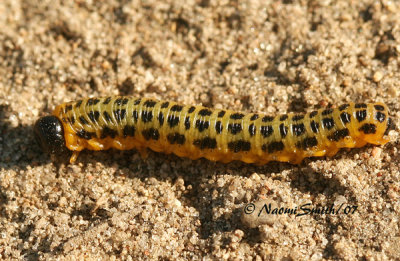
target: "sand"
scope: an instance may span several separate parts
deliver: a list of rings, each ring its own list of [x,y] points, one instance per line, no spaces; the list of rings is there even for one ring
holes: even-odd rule
[[[335,157],[306,159],[302,164],[273,163],[257,166],[236,162],[225,164],[203,160],[193,160],[151,152],[145,161],[135,151],[82,152],[74,165],[62,164],[43,153],[35,141],[31,127],[39,117],[50,113],[57,104],[82,98],[112,95],[130,95],[172,100],[187,104],[201,104],[212,107],[266,113],[306,112],[351,101],[360,102],[382,101],[387,104],[398,127],[400,115],[399,61],[400,41],[400,3],[396,1],[298,1],[292,0],[272,1],[91,1],[68,1],[2,0],[0,7],[0,258],[33,260],[60,259],[187,260],[191,259],[264,260],[400,260],[400,185],[398,128],[390,133],[392,141],[384,146],[340,151]],[[251,203],[261,206],[259,202],[271,202],[279,207],[294,208],[308,203],[313,207],[344,206],[339,214],[279,215],[250,220],[243,211]]]

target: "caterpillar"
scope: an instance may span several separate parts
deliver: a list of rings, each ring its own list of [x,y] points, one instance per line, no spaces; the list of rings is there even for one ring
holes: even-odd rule
[[[122,150],[137,149],[143,157],[147,157],[147,147],[156,152],[173,153],[181,157],[196,159],[203,157],[213,161],[220,161],[225,163],[236,160],[248,163],[265,164],[271,161],[278,161],[299,164],[305,157],[320,156],[333,156],[342,148],[362,147],[368,143],[377,145],[386,144],[390,140],[385,136],[394,126],[393,121],[389,116],[387,106],[381,103],[348,103],[335,108],[321,109],[304,114],[291,113],[275,116],[258,113],[235,112],[230,110],[212,109],[201,106],[186,106],[170,101],[162,101],[146,98],[115,96],[116,97],[91,98],[65,103],[56,107],[52,115],[43,117],[37,120],[34,129],[36,137],[45,152],[57,154],[72,150],[71,163],[75,162],[80,151],[84,149],[95,150],[106,150],[112,148]]]

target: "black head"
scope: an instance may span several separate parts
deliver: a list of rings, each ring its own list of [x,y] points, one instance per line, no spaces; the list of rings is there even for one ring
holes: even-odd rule
[[[37,120],[35,124],[34,129],[36,139],[46,153],[58,155],[65,154],[68,150],[65,144],[64,133],[62,124],[58,118],[54,116],[46,116]]]

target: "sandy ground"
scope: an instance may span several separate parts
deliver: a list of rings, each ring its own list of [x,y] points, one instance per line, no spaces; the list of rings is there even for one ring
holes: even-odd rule
[[[0,7],[0,259],[40,260],[58,258],[118,259],[137,260],[205,259],[328,260],[339,259],[379,260],[400,259],[400,184],[398,131],[391,131],[392,142],[382,147],[368,146],[360,149],[343,150],[333,158],[308,159],[298,166],[282,163],[271,163],[264,166],[254,166],[236,162],[228,164],[186,159],[152,152],[147,160],[142,160],[136,151],[83,152],[74,166],[61,164],[44,154],[34,140],[32,126],[38,117],[48,114],[58,104],[79,98],[121,94],[168,99],[187,104],[201,104],[216,108],[226,108],[251,112],[285,113],[291,111],[302,112],[352,101],[382,101],[388,105],[398,127],[400,115],[399,61],[400,43],[400,3],[396,1],[328,1],[283,0],[213,1],[206,0],[188,1],[104,1],[2,0]],[[314,207],[333,206],[356,210],[349,213],[329,214],[263,216],[250,222],[242,208],[262,200],[290,208],[309,203]]]

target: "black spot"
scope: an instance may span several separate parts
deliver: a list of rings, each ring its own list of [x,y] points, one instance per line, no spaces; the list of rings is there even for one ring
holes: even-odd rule
[[[143,105],[146,107],[151,108],[155,106],[157,102],[153,100],[146,100]]]
[[[72,110],[72,106],[73,107],[70,103],[69,105],[66,105],[65,108],[65,113],[66,113],[71,110]]]
[[[137,105],[141,103],[141,98],[139,98],[134,101],[134,105]]]
[[[351,122],[351,118],[350,114],[349,114],[346,112],[342,112],[340,115],[341,120],[343,124],[346,124]]]
[[[80,107],[82,103],[82,100],[80,100],[76,102],[75,107],[76,108]]]
[[[376,133],[376,125],[374,124],[370,124],[369,123],[362,125],[359,129],[359,131],[363,131],[366,134],[372,134]]]
[[[193,113],[191,112],[195,111],[195,107],[193,106],[192,106],[188,109],[188,113]]]
[[[116,137],[118,133],[117,131],[112,129],[108,127],[104,127],[101,134],[100,138],[103,139],[109,136],[109,137],[114,138]]]
[[[86,104],[87,106],[92,105],[96,105],[100,100],[96,98],[90,98],[92,99],[88,99]]]
[[[158,140],[160,135],[159,134],[158,130],[153,128],[148,128],[150,129],[143,130],[142,133],[143,137],[147,140],[153,139],[154,140]]]
[[[318,111],[313,111],[309,114],[309,118],[311,118],[315,117],[318,113]]]
[[[297,136],[301,136],[304,132],[305,134],[305,129],[306,131],[304,124],[302,123],[300,124],[296,124],[292,125],[292,129],[293,133]]]
[[[142,111],[141,118],[144,123],[151,122],[153,118],[153,114],[152,111]]]
[[[281,136],[283,138],[285,138],[287,134],[288,128],[289,127],[285,126],[282,122],[279,127]]]
[[[199,115],[204,116],[210,116],[212,113],[212,111],[208,109],[201,109],[198,113]]]
[[[218,134],[219,134],[223,131],[223,127],[222,126],[221,121],[217,121],[215,125],[215,129]]]
[[[337,130],[332,134],[328,136],[328,139],[332,141],[338,141],[342,139],[347,136],[349,136],[349,131],[346,127],[345,129]]]
[[[181,134],[177,133],[172,133],[174,134],[168,134],[167,136],[167,140],[168,140],[170,144],[178,144],[183,145],[185,142],[185,136]]]
[[[326,109],[322,111],[322,115],[325,116],[331,114],[332,114],[333,110],[334,109]]]
[[[90,123],[82,116],[81,117],[80,115],[79,120],[82,124],[88,125]]]
[[[88,116],[92,122],[97,122],[99,118],[100,114],[99,111],[90,111],[88,114]]]
[[[298,121],[304,119],[304,115],[294,115],[292,118],[293,121]]]
[[[114,104],[121,105],[122,103],[122,98],[119,98],[115,100],[114,103]]]
[[[160,127],[161,126],[163,126],[164,120],[164,116],[162,112],[159,112],[158,119]]]
[[[265,126],[261,126],[260,131],[260,132],[264,137],[268,137],[273,134],[273,127],[269,125]]]
[[[196,122],[196,127],[199,131],[200,132],[205,131],[203,130],[208,129],[209,125],[209,121],[203,120],[198,119]]]
[[[220,118],[224,116],[226,112],[227,111],[220,111],[218,114],[219,119]]]
[[[376,120],[377,120],[382,123],[386,118],[386,115],[384,113],[377,111],[379,112],[376,112],[375,116]]]
[[[173,105],[170,109],[171,111],[178,112],[182,111],[183,107],[184,106],[179,105],[175,104],[177,105]]]
[[[377,104],[373,106],[375,107],[374,108],[378,111],[384,111],[385,107],[384,109],[384,106]]]
[[[228,143],[228,148],[232,151],[236,153],[242,151],[250,151],[251,147],[251,143],[247,141],[241,140],[237,140],[239,141],[233,141]]]
[[[348,108],[349,106],[349,104],[344,104],[340,106],[339,105],[339,110],[342,111]]]
[[[322,121],[324,128],[328,129],[328,130],[332,129],[335,125],[333,118],[323,118]]]
[[[135,122],[137,122],[139,117],[138,114],[139,113],[135,110],[132,115],[133,119],[134,117]]]
[[[319,123],[318,123],[314,121],[313,120],[310,124],[311,129],[314,133],[318,133],[319,129]]]
[[[273,153],[278,151],[282,151],[284,149],[284,145],[282,141],[276,142],[277,141],[267,144],[263,144],[262,146],[262,150],[264,151],[268,151],[268,153]]]
[[[132,138],[135,134],[135,130],[136,130],[134,126],[128,125],[126,125],[123,130],[123,133],[124,137],[131,136]]]
[[[281,115],[280,117],[280,121],[284,121],[288,119],[288,115],[284,114],[286,115]]]
[[[242,125],[239,123],[233,123],[228,125],[228,129],[231,133],[235,135],[236,134],[241,132],[242,130]]]
[[[355,103],[355,108],[367,108],[367,105],[364,103],[357,103],[356,105]]]
[[[201,149],[215,149],[217,147],[217,143],[216,139],[211,138],[207,137],[206,138],[200,139],[198,139],[194,140],[193,145]]]
[[[120,121],[124,119],[126,114],[126,109],[118,109],[114,111],[114,116],[116,119],[116,121]]]
[[[69,122],[72,124],[76,123],[75,122],[75,120],[74,116],[71,116],[71,118],[69,118]]]
[[[274,117],[270,116],[265,116],[262,118],[262,122],[270,122],[274,120]]]
[[[129,99],[128,98],[124,98],[122,101],[122,105],[126,105],[128,103]]]
[[[169,106],[169,102],[167,100],[165,103],[164,101],[161,105],[161,108],[167,108]]]
[[[358,110],[360,111],[356,111],[356,117],[359,122],[360,122],[366,119],[367,115],[367,111],[365,110]]]
[[[253,114],[250,119],[252,121],[253,121],[259,118],[259,115],[257,114]]]
[[[234,113],[230,115],[230,119],[238,120],[243,118],[245,115],[241,113]]]
[[[388,135],[388,134],[390,130],[394,130],[395,128],[395,126],[392,119],[389,117],[387,121],[387,125],[384,135]]]
[[[254,136],[256,133],[256,128],[254,124],[252,124],[254,123],[250,124],[248,129],[251,136]]]
[[[301,148],[304,149],[304,150],[308,148],[313,147],[318,145],[318,141],[317,141],[316,137],[308,137],[304,139],[301,144],[296,144],[298,145],[302,145],[297,147]]]
[[[190,129],[190,117],[186,116],[185,119],[184,125],[186,130]]]
[[[169,123],[170,128],[172,128],[177,125],[178,125],[180,120],[179,116],[171,115],[169,115],[167,119],[168,125]]]
[[[106,105],[111,101],[111,97],[107,97],[104,101],[103,104]]]
[[[110,115],[109,115],[107,111],[104,111],[103,114],[105,121],[110,122],[112,121],[112,119]]]
[[[90,139],[94,136],[95,136],[95,133],[94,132],[90,132],[83,130],[81,130],[77,132],[77,136],[81,138],[89,140]]]

